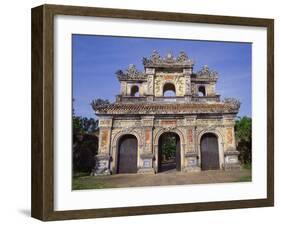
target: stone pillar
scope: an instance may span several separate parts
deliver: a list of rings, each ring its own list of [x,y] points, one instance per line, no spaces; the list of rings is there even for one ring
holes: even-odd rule
[[[241,169],[241,166],[238,159],[239,151],[238,151],[235,149],[228,149],[228,150],[224,152],[225,158],[225,164],[224,169],[226,170],[230,170]]]
[[[154,157],[153,152],[153,131],[154,117],[152,116],[142,117],[142,125],[143,129],[144,141],[142,151],[140,154],[140,165],[138,171],[138,173],[143,174],[154,174],[155,172],[153,168],[153,161]]]
[[[153,68],[146,68],[145,74],[146,72],[147,76],[147,87],[146,92],[147,90],[146,94],[148,102],[149,101],[153,101],[154,93],[154,79],[155,69]]]
[[[216,83],[214,82],[210,82],[210,84],[207,88],[206,92],[209,96],[213,96],[216,95],[216,88],[215,87]]]
[[[201,171],[201,167],[198,166],[198,156],[196,152],[187,152],[186,154],[185,152],[185,157],[187,162],[187,166],[184,168],[184,172],[199,172]]]
[[[112,118],[100,118],[99,123],[99,129],[100,127],[99,136],[99,145],[98,154],[96,157],[96,163],[92,173],[92,175],[98,176],[96,175],[107,175],[111,174],[110,169],[110,161],[111,157],[110,154],[111,139],[112,123]]]
[[[183,72],[185,79],[185,100],[189,102],[190,100],[191,102],[191,74],[189,69],[184,69]]]
[[[196,117],[191,116],[186,118],[187,126],[187,134],[186,132],[187,140],[187,149],[184,156],[186,160],[186,165],[184,169],[185,172],[197,172],[201,171],[201,167],[200,166],[198,153],[196,149],[196,127],[195,125],[196,121]]]
[[[120,88],[120,93],[123,97],[124,96],[128,93],[126,91],[127,89],[127,85],[125,81],[121,81]]]
[[[139,86],[139,96],[144,96],[144,90],[143,83],[140,83]]]
[[[224,169],[227,170],[240,169],[241,167],[241,165],[238,159],[239,151],[236,150],[235,133],[234,129],[235,121],[233,116],[224,116],[223,120],[224,122],[224,127],[225,142],[224,149]]]

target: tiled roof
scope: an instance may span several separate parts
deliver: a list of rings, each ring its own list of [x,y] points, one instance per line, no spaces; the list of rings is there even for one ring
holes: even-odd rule
[[[133,115],[138,114],[193,114],[216,113],[237,113],[239,108],[231,103],[219,102],[214,103],[116,103],[105,105],[99,106],[96,110],[96,115],[110,114],[108,115],[131,114]]]

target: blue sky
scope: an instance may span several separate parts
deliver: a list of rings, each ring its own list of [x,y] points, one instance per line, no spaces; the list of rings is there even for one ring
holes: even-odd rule
[[[115,101],[115,97],[120,91],[120,86],[115,74],[118,69],[126,69],[129,64],[135,64],[138,69],[143,71],[142,58],[150,56],[153,50],[156,50],[163,56],[170,52],[177,56],[180,51],[185,51],[188,56],[195,61],[194,72],[200,70],[204,65],[208,65],[212,70],[219,72],[219,78],[217,84],[217,92],[221,94],[221,99],[228,97],[233,97],[239,99],[241,103],[240,110],[238,116],[251,116],[251,83],[252,47],[250,43],[220,42],[208,41],[163,39],[119,37],[87,35],[72,35],[73,80],[73,93],[75,114],[78,116],[89,117],[95,117],[94,113],[90,105],[91,100],[99,98],[108,99],[112,102]]]

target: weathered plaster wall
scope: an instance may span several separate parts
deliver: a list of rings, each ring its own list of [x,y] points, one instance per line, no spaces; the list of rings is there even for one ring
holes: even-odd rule
[[[151,161],[151,166],[157,173],[158,165],[158,149],[159,139],[161,135],[167,132],[175,133],[180,137],[181,157],[181,171],[187,171],[194,170],[196,167],[200,169],[201,162],[200,141],[203,134],[208,133],[212,133],[216,135],[218,140],[220,167],[223,168],[225,164],[225,152],[231,150],[235,150],[234,119],[233,116],[229,116],[221,118],[215,118],[199,119],[195,116],[187,116],[176,119],[169,119],[165,118],[161,119],[155,119],[152,115],[140,118],[122,119],[100,118],[99,154],[106,154],[111,157],[110,170],[115,174],[118,155],[118,147],[120,138],[124,135],[131,134],[137,138],[138,143],[137,154],[138,158],[137,162],[139,170],[144,167],[144,161]]]

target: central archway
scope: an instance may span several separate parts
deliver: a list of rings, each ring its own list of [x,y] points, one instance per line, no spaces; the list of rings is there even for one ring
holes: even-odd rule
[[[166,83],[165,85],[164,83],[163,90],[163,96],[166,97],[171,97],[176,96],[176,89],[174,84],[172,83]]]
[[[165,172],[180,171],[181,169],[181,149],[180,138],[178,134],[173,132],[165,132],[159,137],[158,146],[159,147],[158,154],[158,172]]]
[[[121,137],[119,141],[118,148],[117,168],[117,173],[137,173],[137,151],[138,143],[137,139],[134,135],[128,134],[126,134]]]

